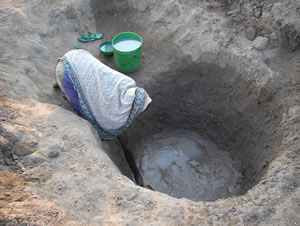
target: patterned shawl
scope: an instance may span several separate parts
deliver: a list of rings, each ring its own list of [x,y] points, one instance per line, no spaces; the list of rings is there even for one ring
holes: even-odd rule
[[[86,119],[94,126],[103,140],[110,140],[119,135],[128,127],[135,117],[145,110],[148,105],[151,101],[147,93],[144,89],[136,87],[135,81],[129,77],[106,66],[85,50],[72,50],[65,54],[60,60],[65,70],[71,79],[75,89],[78,94],[81,112]]]

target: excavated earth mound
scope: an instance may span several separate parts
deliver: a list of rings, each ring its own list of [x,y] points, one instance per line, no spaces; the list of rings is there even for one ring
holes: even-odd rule
[[[300,2],[296,0],[279,1],[275,0],[216,0],[212,1],[188,0],[147,1],[135,0],[118,1],[90,0],[45,1],[35,0],[2,0],[0,6],[1,31],[0,42],[0,180],[0,225],[277,225],[297,225],[300,221],[299,163],[300,157],[300,23],[299,18]],[[155,191],[136,186],[118,141],[102,142],[94,128],[84,119],[78,115],[53,87],[57,60],[75,44],[89,51],[101,61],[115,69],[113,58],[101,56],[98,47],[101,41],[111,40],[117,33],[126,31],[136,32],[143,37],[142,67],[130,76],[137,81],[138,86],[145,88],[153,100],[148,109],[136,119],[128,129],[129,146],[146,183],[151,185]],[[78,35],[88,31],[103,33],[104,38],[100,41],[84,44],[77,41]]]

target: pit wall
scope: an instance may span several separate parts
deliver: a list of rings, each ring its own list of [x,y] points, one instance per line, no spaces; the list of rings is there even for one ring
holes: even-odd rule
[[[218,145],[218,147],[230,153],[233,159],[236,158],[242,162],[242,168],[239,170],[243,173],[242,193],[244,193],[259,181],[269,164],[279,151],[278,148],[282,138],[282,132],[276,130],[282,119],[283,110],[281,105],[278,104],[275,91],[267,88],[258,88],[254,82],[243,80],[241,75],[230,68],[221,68],[217,65],[204,63],[193,65],[183,63],[167,73],[162,74],[146,86],[153,100],[151,107],[134,122],[129,131],[130,139],[135,143],[141,144],[144,139],[148,139],[156,133],[165,129],[182,129],[196,132]],[[136,148],[133,144],[132,149]],[[136,155],[140,155],[137,151]]]
[[[234,31],[228,28],[228,21],[224,20],[224,13],[220,10],[218,14],[210,8],[208,3],[173,1],[166,1],[162,3],[157,1],[145,2],[129,1],[120,3],[116,2],[97,6],[96,1],[92,1],[93,7],[96,17],[97,27],[112,37],[116,33],[128,30],[138,32],[144,39],[142,67],[138,72],[130,75],[143,87],[148,91],[153,101],[147,113],[142,114],[130,130],[132,135],[129,139],[136,140],[149,136],[155,131],[165,128],[173,127],[189,129],[198,132],[242,161],[243,165],[242,171],[245,177],[243,184],[244,193],[260,180],[272,159],[280,152],[279,145],[282,140],[282,130],[276,130],[283,116],[284,102],[282,96],[279,92],[279,73],[273,71],[271,67],[265,64],[265,57],[261,52],[254,49],[250,41],[239,35],[234,35]],[[113,24],[114,32],[110,29]]]

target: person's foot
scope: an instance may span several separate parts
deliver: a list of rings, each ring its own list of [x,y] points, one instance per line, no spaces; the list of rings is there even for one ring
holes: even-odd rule
[[[59,87],[58,83],[56,81],[54,84],[53,82],[53,87],[54,89],[58,89]]]
[[[151,186],[147,184],[148,185],[144,185],[143,187],[153,191],[155,191]]]

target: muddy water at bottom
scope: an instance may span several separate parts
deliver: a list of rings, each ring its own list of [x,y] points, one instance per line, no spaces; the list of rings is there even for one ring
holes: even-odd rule
[[[175,197],[180,198],[184,197],[196,201],[212,201],[221,198],[225,198],[239,193],[240,188],[238,184],[242,176],[238,170],[241,167],[239,161],[233,160],[229,153],[219,149],[214,143],[204,139],[195,133],[186,131],[173,132],[156,134],[139,148],[139,152],[138,161],[145,183],[150,185],[157,191],[168,194]]]

